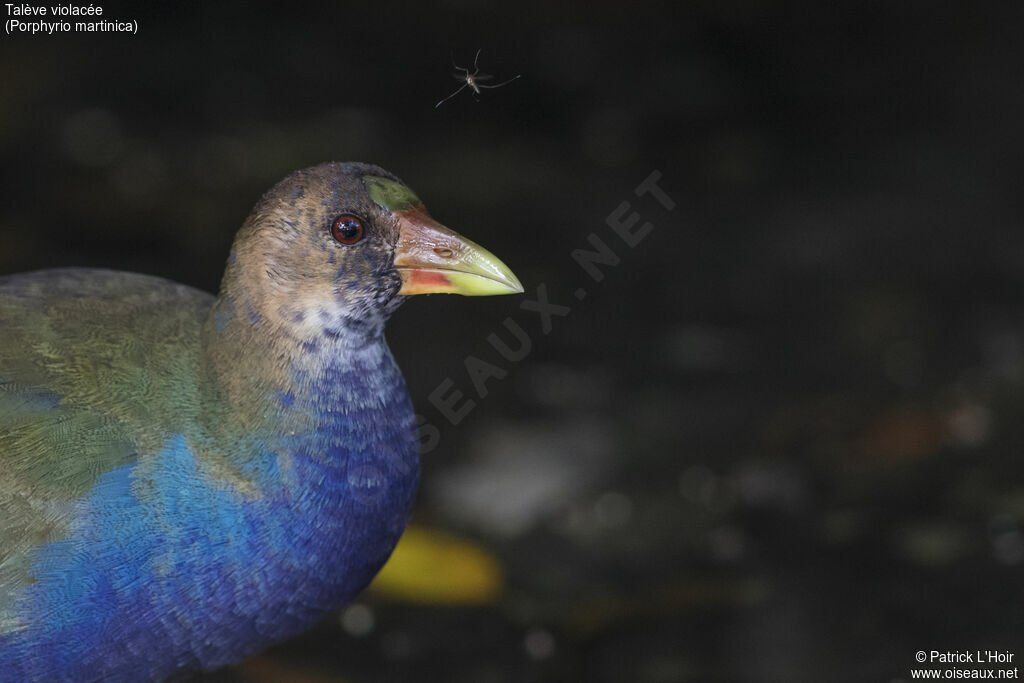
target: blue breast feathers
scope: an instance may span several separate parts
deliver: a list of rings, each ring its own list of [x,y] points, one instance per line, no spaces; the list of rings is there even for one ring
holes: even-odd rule
[[[196,446],[181,434],[168,434],[160,450],[100,476],[87,496],[73,503],[73,525],[65,539],[34,548],[29,559],[33,582],[17,598],[17,612],[27,626],[0,637],[0,680],[134,680],[166,677],[181,669],[209,669],[239,661],[252,652],[304,630],[362,590],[387,558],[405,527],[419,472],[414,419],[401,376],[391,361],[368,387],[353,379],[358,373],[341,368],[324,370],[308,394],[288,398],[286,409],[313,411],[317,427],[306,434],[282,435],[271,442],[250,441],[241,475],[256,488],[247,490],[205,468]],[[342,391],[347,409],[337,410]]]

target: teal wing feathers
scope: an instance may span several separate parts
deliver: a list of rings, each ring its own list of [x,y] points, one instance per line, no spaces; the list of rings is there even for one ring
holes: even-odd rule
[[[195,368],[201,327],[213,297],[157,278],[96,270],[57,270],[0,278],[0,635],[18,627],[12,605],[19,591],[31,582],[27,557],[33,547],[63,538],[72,519],[72,502],[86,495],[99,475],[133,461],[139,453],[158,448],[165,427],[193,412],[198,401]]]

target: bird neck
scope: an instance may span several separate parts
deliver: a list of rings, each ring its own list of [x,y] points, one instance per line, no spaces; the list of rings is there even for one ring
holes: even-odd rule
[[[221,453],[234,474],[248,470],[252,462],[272,451],[282,460],[311,457],[327,468],[345,468],[364,451],[379,447],[382,440],[392,449],[399,443],[403,459],[414,447],[415,419],[404,381],[383,337],[383,320],[348,321],[342,316],[276,305],[269,307],[244,294],[233,295],[226,286],[214,303],[203,330],[202,373],[202,422],[229,439],[245,439],[257,446]]]

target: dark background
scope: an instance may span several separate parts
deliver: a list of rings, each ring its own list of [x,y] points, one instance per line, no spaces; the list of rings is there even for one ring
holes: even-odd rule
[[[1024,5],[1016,3],[755,2],[487,4],[461,0],[434,7],[374,0],[327,7],[286,3],[102,3],[105,18],[138,20],[139,34],[3,36],[0,46],[0,274],[71,264],[148,272],[215,291],[232,236],[261,192],[292,171],[324,160],[377,162],[410,183],[438,219],[489,248],[513,268],[534,300],[538,286],[571,311],[543,334],[540,316],[519,307],[523,298],[416,298],[396,314],[388,334],[419,411],[441,439],[426,455],[416,524],[465,539],[501,563],[503,593],[468,607],[425,596],[419,603],[370,594],[361,599],[362,628],[336,621],[209,681],[907,681],[917,650],[1022,650],[1024,338],[1021,208]],[[474,99],[468,91],[434,109],[454,87],[450,53],[465,66],[481,47],[480,71],[520,80]],[[501,360],[486,341],[509,315],[531,335],[531,353],[518,364]],[[622,259],[596,284],[571,258],[593,232]],[[605,221],[624,200],[655,227],[636,248],[625,247]],[[427,398],[446,378],[478,404],[456,427]],[[478,398],[463,363],[471,354],[508,372]],[[676,207],[671,211],[633,190],[655,170]]]

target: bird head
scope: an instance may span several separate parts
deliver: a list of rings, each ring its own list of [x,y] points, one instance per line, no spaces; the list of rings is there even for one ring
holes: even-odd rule
[[[337,334],[379,327],[407,296],[434,293],[451,293],[475,296],[518,293],[524,290],[514,274],[492,253],[433,220],[416,194],[395,176],[378,166],[356,163],[329,163],[298,171],[277,184],[260,200],[236,239],[222,292],[233,299],[255,300],[253,317],[268,316],[287,323],[318,327]]]

